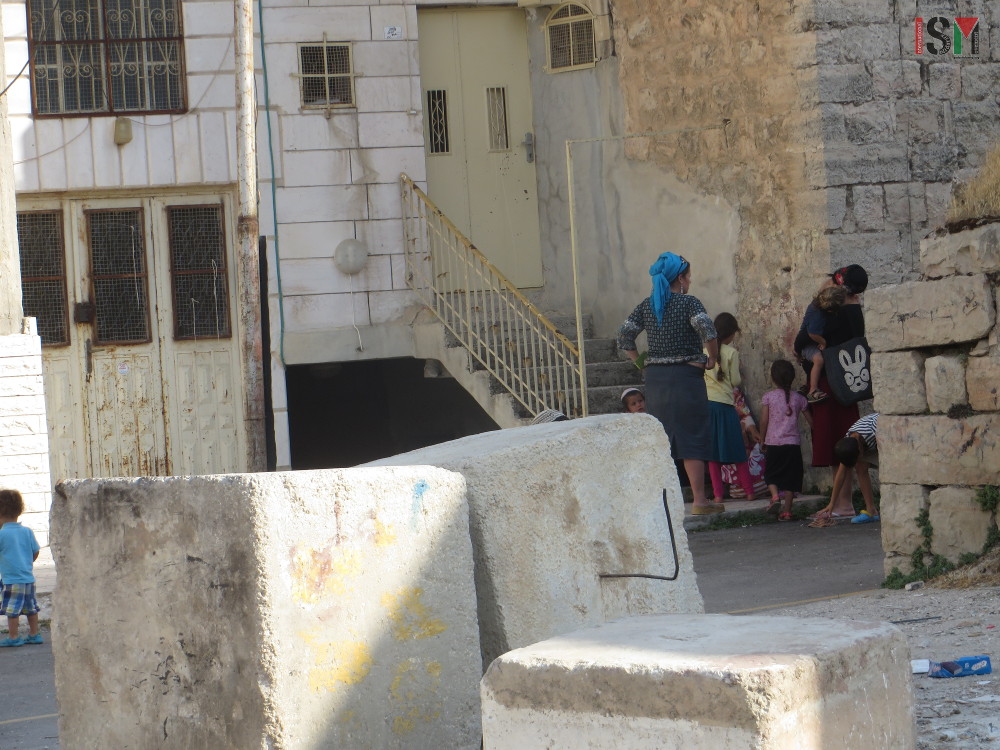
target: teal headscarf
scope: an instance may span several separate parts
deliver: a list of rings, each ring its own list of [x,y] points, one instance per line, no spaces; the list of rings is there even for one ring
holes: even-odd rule
[[[666,305],[671,295],[670,285],[691,265],[679,255],[669,252],[663,252],[650,268],[649,273],[652,278],[652,291],[650,297],[653,310],[658,322],[661,324]]]

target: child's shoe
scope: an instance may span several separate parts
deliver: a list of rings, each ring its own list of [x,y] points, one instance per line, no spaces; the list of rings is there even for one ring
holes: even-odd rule
[[[14,638],[8,637],[0,642],[0,647],[16,647],[24,645],[25,641],[22,637]]]
[[[44,640],[41,634],[39,633],[33,635],[29,635],[24,638],[24,644],[43,644]]]

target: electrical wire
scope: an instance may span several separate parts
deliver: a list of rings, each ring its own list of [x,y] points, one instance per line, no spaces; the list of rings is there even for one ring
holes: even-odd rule
[[[16,75],[12,81],[4,88],[0,92],[0,96],[3,96],[13,85],[21,76],[27,68],[30,62],[30,55],[24,64],[21,69]]]

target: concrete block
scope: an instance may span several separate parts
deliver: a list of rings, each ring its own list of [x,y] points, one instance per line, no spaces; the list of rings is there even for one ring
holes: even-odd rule
[[[928,66],[928,75],[929,93],[934,98],[951,100],[959,98],[962,94],[962,68],[958,64],[950,63],[933,63]]]
[[[922,83],[920,71],[920,63],[912,60],[876,60],[869,64],[873,83],[873,94],[875,98],[894,99],[917,96],[921,93]]]
[[[871,750],[909,750],[914,747],[913,704],[908,648],[903,634],[892,624],[785,617],[735,617],[723,615],[633,617],[555,638],[505,654],[491,665],[482,682],[484,746],[487,750],[525,750],[529,748],[588,748],[717,750],[721,748],[767,750]]]
[[[102,747],[225,748],[297,747],[479,748],[479,707],[475,692],[481,672],[465,488],[460,476],[438,469],[419,467],[123,480],[85,480],[60,483],[52,512],[52,548],[60,579],[53,597],[53,643],[62,748]],[[94,617],[93,592],[114,603],[114,615]]]
[[[878,427],[881,481],[893,484],[968,485],[1000,484],[1000,414],[977,414],[960,419],[952,419],[942,415],[913,416],[880,415]]]
[[[899,27],[891,22],[862,26],[852,26],[849,34],[838,28],[819,30],[816,34],[816,60],[821,65],[829,64],[864,63],[873,60],[890,60],[899,58]]]
[[[432,465],[462,474],[467,482],[476,573],[484,667],[503,652],[583,627],[628,615],[704,611],[682,525],[683,505],[673,461],[642,461],[641,456],[669,456],[668,442],[660,423],[653,417],[618,414],[484,433],[379,461],[370,465]],[[680,566],[676,582],[636,578],[600,578],[602,574],[650,573],[667,576],[673,571],[671,544],[662,496],[665,487],[674,528],[674,543]]]
[[[881,352],[873,354],[871,361],[871,370],[874,399],[874,409],[881,414],[919,414],[927,410],[927,401],[924,372],[924,362],[926,355],[918,351]]]
[[[930,183],[926,185],[926,210],[927,216],[926,220],[929,227],[933,228],[942,226],[945,222],[951,201],[952,188],[951,181],[946,182]]]
[[[915,180],[933,182],[951,180],[954,176],[966,154],[966,147],[950,133],[943,133],[933,140],[916,142],[911,145],[911,178]]]
[[[874,101],[855,106],[851,105],[844,105],[845,126],[847,138],[853,143],[863,144],[890,141],[896,138],[895,114],[891,103],[887,101]]]
[[[927,404],[930,412],[946,413],[953,407],[966,405],[968,401],[966,383],[964,358],[954,354],[948,354],[926,358],[924,366]]]
[[[931,553],[941,555],[956,563],[964,553],[977,553],[981,552],[990,528],[994,525],[991,514],[984,511],[975,500],[976,490],[968,487],[944,486],[931,491],[929,497],[929,520],[933,531],[931,543]]]
[[[910,257],[901,232],[897,230],[878,232],[861,232],[828,235],[831,262],[834,267],[855,263],[859,263],[870,269],[869,274],[869,289],[889,283],[892,274],[902,274],[908,269]]]
[[[989,274],[1000,272],[1000,224],[990,224],[952,234],[947,234],[922,240],[920,244],[920,268],[925,276],[932,279],[946,276],[985,273]]]
[[[895,103],[896,118],[900,131],[907,134],[907,139],[912,142],[932,141],[946,130],[946,118],[945,103],[932,99],[902,99]]]
[[[816,5],[813,10],[815,23],[829,23],[839,25],[853,25],[892,22],[892,8],[889,0],[844,0],[837,3],[824,3]]]
[[[822,138],[825,145],[838,144],[845,144],[848,140],[844,114],[844,105],[837,103],[825,103],[820,105],[821,127]]]
[[[985,275],[946,277],[940,280],[908,282],[894,286],[871,289],[865,295],[866,330],[869,343],[874,351],[885,351],[932,346],[942,346],[985,338],[995,322],[995,307],[991,282]]]
[[[882,230],[885,225],[885,209],[884,192],[881,185],[860,185],[850,188],[853,201],[853,219],[858,229],[864,231],[873,231]]]
[[[926,220],[926,208],[923,182],[885,184],[886,217],[890,223],[908,226],[921,223]]]
[[[902,146],[869,144],[852,147],[835,147],[826,149],[824,156],[825,172],[825,184],[831,186],[864,183],[876,183],[910,181],[910,165],[907,150]]]
[[[842,228],[846,212],[846,194],[847,192],[845,188],[830,188],[825,191],[827,199],[828,227],[830,230]]]
[[[817,74],[817,93],[820,102],[859,102],[868,101],[872,98],[873,88],[872,76],[863,65],[829,65],[819,67]]]
[[[880,488],[880,502],[881,534],[884,557],[884,570],[887,576],[895,566],[905,573],[912,572],[911,554],[923,545],[924,538],[916,521],[919,514],[928,508],[930,488],[915,484],[899,485],[882,482]]]
[[[976,411],[1000,411],[1000,352],[994,351],[988,356],[974,356],[969,358],[966,368],[966,384],[969,406]]]
[[[994,64],[982,63],[984,64],[971,64],[963,65],[961,71],[963,98],[969,100],[982,100],[993,95],[1000,87],[1000,67]]]

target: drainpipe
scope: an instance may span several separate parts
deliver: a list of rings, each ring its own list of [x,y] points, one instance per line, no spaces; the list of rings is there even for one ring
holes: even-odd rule
[[[264,436],[264,390],[260,303],[258,196],[256,161],[255,100],[253,44],[253,0],[237,0],[234,4],[235,22],[235,72],[237,128],[237,179],[238,201],[237,235],[238,249],[238,303],[244,382],[244,425],[247,438],[247,467],[249,471],[266,471],[266,448]]]

